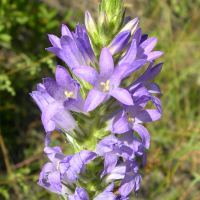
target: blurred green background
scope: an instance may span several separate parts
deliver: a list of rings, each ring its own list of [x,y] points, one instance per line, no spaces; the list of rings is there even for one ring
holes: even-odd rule
[[[0,109],[0,159],[0,199],[22,200],[55,200],[59,198],[37,185],[38,176],[43,166],[48,160],[43,153],[45,132],[40,120],[40,111],[29,95],[32,90],[36,90],[36,84],[41,82],[44,77],[54,77],[54,72],[57,64],[65,65],[59,59],[45,50],[45,48],[51,46],[46,33],[60,35],[61,24],[65,24],[73,31],[77,22],[83,23],[84,11],[89,10],[96,18],[98,0],[50,0],[46,1],[32,0],[0,0],[0,98],[1,102]],[[147,200],[200,200],[200,58],[200,16],[199,12],[200,6],[200,0],[127,0],[125,5],[127,9],[127,16],[140,17],[140,22],[143,32],[149,34],[149,37],[158,37],[158,42],[155,49],[166,53],[156,62],[165,62],[160,74],[154,81],[160,85],[163,96],[159,96],[163,106],[163,118],[153,123],[145,124],[151,135],[151,145],[147,153],[147,165],[139,171],[143,177],[139,196],[132,195],[130,199]],[[67,155],[70,151],[64,141],[62,135],[55,131],[52,135],[52,145],[59,145]],[[133,81],[139,74],[135,73],[132,77]]]

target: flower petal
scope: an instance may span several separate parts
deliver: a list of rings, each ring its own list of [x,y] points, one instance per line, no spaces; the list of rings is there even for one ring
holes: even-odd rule
[[[155,37],[151,37],[153,38],[150,38],[146,40],[138,46],[137,57],[138,59],[142,59],[144,54],[146,55],[150,53],[151,51],[155,46],[157,42],[157,38]]]
[[[139,134],[142,140],[142,142],[145,148],[148,149],[150,145],[150,137],[149,133],[145,127],[139,124],[134,124],[132,128],[134,130]]]
[[[154,104],[159,112],[161,113],[162,111],[162,106],[160,100],[156,97],[152,95],[151,94],[151,99]]]
[[[164,54],[164,52],[158,51],[154,51],[152,52],[151,52],[147,55],[149,56],[142,57],[150,61],[154,60]]]
[[[127,87],[125,88],[131,92],[143,82],[148,76],[151,70],[152,66],[154,62],[151,62],[145,72],[134,82]]]
[[[146,83],[150,81],[156,77],[160,72],[162,68],[163,64],[164,63],[160,63],[158,64],[152,68],[148,76],[144,81]]]
[[[136,60],[129,65],[126,71],[123,76],[123,78],[125,78],[132,74],[133,72],[139,69],[145,65],[146,63],[151,62],[145,59],[139,59],[137,60]]]
[[[126,30],[122,32],[117,35],[111,43],[108,49],[109,49],[110,53],[113,55],[120,53],[124,48],[127,44],[131,36],[131,32],[130,30]]]
[[[100,177],[102,178],[105,174],[110,173],[115,167],[117,163],[117,156],[113,154],[106,154],[104,164],[104,170]]]
[[[103,101],[107,94],[104,93],[97,90],[93,88],[94,89],[91,89],[89,93],[85,102],[85,108],[86,112],[92,111],[93,110]]]
[[[115,89],[120,85],[121,81],[122,78],[126,70],[127,70],[128,64],[123,64],[119,66],[115,69],[115,70],[113,74],[110,79],[110,83],[111,89],[110,87],[111,91]]]
[[[134,39],[133,38],[130,44],[130,47],[128,49],[126,53],[122,58],[117,64],[116,67],[117,67],[124,63],[128,63],[129,64],[133,62],[136,56],[137,51],[136,40]]]
[[[63,109],[63,108],[60,103],[59,104],[56,100],[56,102],[50,103],[44,110],[42,114],[41,119],[46,131],[48,131],[47,127],[47,123],[48,124],[51,119],[52,121],[53,116],[59,111],[62,109]]]
[[[68,36],[72,38],[72,37],[71,33],[69,29],[66,25],[62,24],[61,32],[62,36]]]
[[[111,54],[107,48],[105,47],[104,47],[101,52],[99,60],[100,71],[100,75],[102,76],[109,77],[107,78],[111,77],[112,73],[113,75],[114,67],[114,62]]]
[[[162,94],[160,88],[158,84],[151,82],[146,84],[145,85],[145,86],[149,93],[155,93]]]
[[[89,200],[89,197],[85,189],[83,188],[76,188],[75,193],[76,194],[82,199],[80,200]]]
[[[136,31],[133,36],[133,39],[137,40],[136,41],[136,46],[138,46],[140,42],[142,34],[142,31],[140,27],[136,30]]]
[[[62,191],[62,185],[60,179],[60,172],[58,171],[53,171],[55,172],[50,172],[48,176],[49,183],[51,184],[54,189],[60,192]]]
[[[81,160],[82,160],[84,164],[87,164],[96,158],[97,154],[93,152],[86,150],[82,150],[80,153]]]
[[[48,34],[49,39],[51,43],[53,46],[54,47],[60,48],[61,50],[60,38],[57,37],[57,36],[50,34]]]
[[[113,131],[111,132],[119,134],[124,133],[132,129],[130,128],[127,120],[125,117],[121,117],[120,119],[116,121],[113,127]]]
[[[94,86],[94,85],[97,80],[99,76],[98,72],[93,68],[88,66],[80,66],[78,67],[77,67],[72,70],[74,74],[83,79],[89,83]]]
[[[62,36],[60,42],[61,40],[61,45],[66,57],[67,57],[67,59],[68,63],[66,64],[70,63],[72,63],[68,66],[72,68],[82,65],[85,65],[86,64],[83,57],[82,56],[77,47],[76,44],[73,39],[68,36]]]
[[[72,80],[73,80],[70,75],[66,68],[62,67],[63,66],[58,65],[56,69],[55,75],[57,84],[60,86],[69,86],[67,85],[71,84]]]
[[[122,88],[118,88],[114,90],[109,93],[109,94],[115,98],[122,103],[126,105],[133,105],[133,101],[131,96],[129,92],[126,90]]]
[[[157,110],[153,109],[145,109],[147,110],[142,110],[137,112],[135,115],[135,123],[141,123],[154,121],[159,119],[159,117],[160,119],[162,115]]]

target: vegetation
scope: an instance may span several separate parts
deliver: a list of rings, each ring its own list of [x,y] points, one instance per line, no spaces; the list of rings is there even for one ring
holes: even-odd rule
[[[140,25],[144,33],[148,33],[150,37],[158,37],[157,49],[166,53],[156,62],[164,62],[163,68],[156,81],[160,86],[163,93],[161,100],[163,107],[163,117],[156,122],[146,125],[151,135],[151,144],[146,165],[143,171],[139,171],[143,177],[139,197],[134,197],[130,199],[171,200],[179,199],[184,200],[195,200],[200,199],[200,107],[200,61],[199,57],[200,47],[199,37],[200,33],[200,17],[198,9],[200,5],[200,0],[155,0],[142,3]],[[47,5],[36,0],[28,3],[24,0],[15,1],[7,0],[2,0],[0,10],[1,19],[0,28],[0,80],[1,102],[0,111],[1,121],[0,144],[1,148],[0,153],[2,160],[0,164],[0,199],[12,199],[35,200],[44,199],[57,200],[57,196],[46,191],[36,184],[41,167],[48,161],[43,153],[45,132],[40,121],[40,112],[28,93],[36,89],[36,85],[45,77],[53,77],[52,70],[54,71],[57,64],[64,64],[43,48],[50,46],[48,40],[47,33],[60,35],[60,28],[62,23],[66,24],[73,30],[75,26],[74,16],[79,17],[81,22],[83,16],[78,12],[74,14],[73,9],[68,9],[64,15],[59,14],[58,10],[51,8]],[[53,145],[61,146],[63,139],[61,134],[53,132]],[[70,154],[65,144],[63,153]],[[136,73],[132,78],[134,79],[140,74]],[[134,10],[138,8],[129,6]]]

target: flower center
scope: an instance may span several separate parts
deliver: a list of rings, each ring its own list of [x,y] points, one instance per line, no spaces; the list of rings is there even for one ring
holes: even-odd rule
[[[104,86],[103,92],[105,92],[109,90],[109,86],[110,80],[106,80],[108,81],[106,83],[102,82],[99,84]]]
[[[128,112],[126,113],[127,117],[127,121],[130,122],[134,122],[134,118],[131,118],[130,113]]]
[[[59,165],[60,161],[58,161],[57,164],[56,169],[59,170]]]
[[[73,94],[73,92],[69,92],[69,94],[66,90],[65,93],[65,94],[67,98],[72,98]]]

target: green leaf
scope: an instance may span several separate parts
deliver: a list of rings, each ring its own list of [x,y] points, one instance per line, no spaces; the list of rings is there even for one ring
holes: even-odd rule
[[[0,34],[0,40],[4,41],[5,42],[10,42],[12,38],[10,35],[6,34]]]

